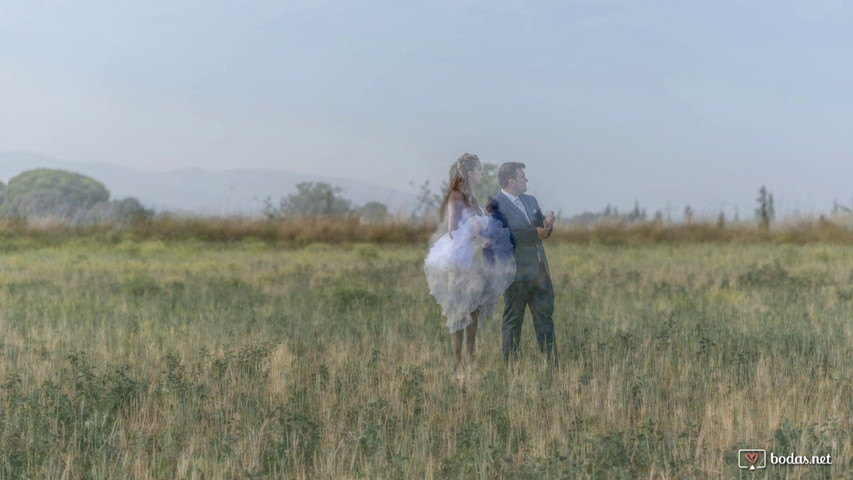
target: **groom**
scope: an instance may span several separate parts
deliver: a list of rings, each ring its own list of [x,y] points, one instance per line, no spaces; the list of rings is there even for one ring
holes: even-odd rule
[[[525,163],[509,162],[499,166],[497,177],[501,189],[490,202],[488,208],[492,216],[510,230],[516,267],[514,280],[504,293],[505,306],[503,314],[502,339],[502,351],[505,359],[515,357],[519,348],[523,318],[526,306],[530,308],[539,349],[546,354],[549,361],[556,363],[555,337],[552,317],[554,308],[554,294],[547,260],[542,240],[550,237],[555,219],[553,211],[544,216],[535,197],[525,194],[527,187],[527,179],[524,172]]]

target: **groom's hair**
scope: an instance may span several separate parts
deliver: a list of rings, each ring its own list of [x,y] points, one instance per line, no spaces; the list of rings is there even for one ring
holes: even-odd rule
[[[497,175],[498,182],[500,187],[506,187],[508,183],[509,179],[513,179],[517,177],[517,170],[526,168],[526,164],[519,162],[507,162],[502,164],[499,168]]]

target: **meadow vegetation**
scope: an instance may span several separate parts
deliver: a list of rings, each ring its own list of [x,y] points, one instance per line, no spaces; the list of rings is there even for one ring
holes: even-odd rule
[[[547,369],[536,348],[528,316],[519,363],[505,365],[499,356],[500,319],[487,320],[480,335],[479,352],[464,383],[455,379],[448,332],[424,281],[422,265],[430,229],[418,226],[394,235],[392,227],[312,223],[319,238],[286,234],[288,224],[250,221],[217,223],[176,219],[156,220],[128,229],[43,229],[11,222],[0,226],[0,478],[738,478],[737,449],[764,448],[777,454],[832,455],[832,466],[772,467],[761,473],[772,478],[853,478],[853,255],[846,230],[812,224],[812,235],[725,229],[718,237],[688,237],[698,230],[595,229],[559,232],[548,245],[555,290],[559,369]]]

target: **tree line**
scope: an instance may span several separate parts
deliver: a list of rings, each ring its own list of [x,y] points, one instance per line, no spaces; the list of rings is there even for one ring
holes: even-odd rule
[[[295,192],[281,198],[275,204],[270,196],[266,198],[262,212],[267,219],[275,220],[317,218],[335,218],[358,217],[362,223],[379,223],[388,220],[390,216],[387,206],[380,202],[372,201],[360,206],[354,206],[351,201],[343,197],[341,188],[322,182],[304,182],[297,185]],[[407,214],[410,220],[419,221],[432,221],[438,217],[438,210],[443,198],[439,193],[433,192],[428,180],[421,185],[409,184],[416,192],[415,208]],[[483,163],[483,179],[480,185],[475,186],[474,193],[477,198],[488,202],[497,189],[497,166],[493,164]],[[440,188],[441,192],[447,191],[448,185],[446,180]]]
[[[7,186],[0,181],[0,217],[18,219],[51,219],[73,224],[119,223],[124,224],[151,217],[153,212],[143,207],[137,199],[131,197],[111,201],[109,192],[102,183],[83,175],[61,170],[36,169],[26,171],[11,179]],[[387,205],[374,201],[358,206],[342,196],[342,188],[321,182],[304,182],[297,185],[294,192],[282,197],[275,204],[270,197],[265,200],[262,213],[268,220],[358,218],[361,223],[381,223],[391,219]],[[632,210],[623,213],[609,203],[601,213],[588,212],[566,219],[566,223],[581,225],[594,225],[602,222],[628,224],[648,221],[646,210],[636,201]],[[437,219],[442,196],[432,191],[428,180],[420,185],[410,184],[416,191],[416,205],[408,215],[410,220],[428,222]],[[775,219],[774,197],[766,187],[762,185],[756,200],[755,218],[760,229],[766,230]],[[474,189],[475,196],[484,204],[490,200],[497,187],[497,165],[483,163],[483,182]],[[684,210],[682,223],[689,224],[693,222],[694,214],[689,204]],[[651,221],[664,222],[663,212],[658,210]],[[720,213],[716,226],[722,228],[725,224],[725,215]],[[440,186],[442,192],[447,189],[447,181]]]
[[[388,220],[389,214],[387,206],[380,202],[373,201],[359,207],[354,207],[351,201],[341,196],[342,188],[323,182],[303,182],[297,184],[295,192],[281,198],[277,204],[273,203],[271,196],[265,199],[262,213],[265,218],[273,220],[317,218],[328,218],[332,219],[358,216],[364,223],[380,223]]]
[[[281,198],[276,205],[269,196],[265,201],[263,215],[268,219],[275,220],[317,218],[336,218],[357,217],[364,223],[377,223],[385,221],[389,218],[388,208],[380,202],[370,202],[362,206],[353,206],[352,202],[342,196],[340,188],[324,182],[305,182],[297,185],[295,192]],[[650,221],[660,223],[673,221],[670,214],[658,209],[651,218],[636,200],[633,209],[622,212],[615,206],[608,204],[601,212],[587,212],[565,219],[567,224],[584,225],[595,225],[601,223],[635,224]],[[427,179],[420,185],[409,182],[416,195],[415,207],[408,215],[409,219],[417,221],[434,221],[438,216],[438,210],[443,197],[432,189]],[[773,194],[762,184],[756,200],[755,219],[760,230],[767,230],[776,217]],[[474,194],[483,205],[489,202],[497,189],[497,164],[483,163],[483,181],[474,188]],[[680,221],[688,225],[694,223],[695,213],[691,205],[686,205]],[[716,220],[716,227],[723,228],[726,222],[725,214],[720,212]],[[447,191],[448,186],[446,180],[440,187],[441,192]],[[734,222],[740,221],[736,212]]]
[[[137,199],[131,197],[115,200],[110,200],[110,193],[103,184],[87,176],[62,170],[46,169],[36,169],[23,172],[9,180],[8,184],[0,183],[0,217],[32,221],[43,219],[78,225],[107,223],[126,224],[149,217],[154,213],[143,207]]]

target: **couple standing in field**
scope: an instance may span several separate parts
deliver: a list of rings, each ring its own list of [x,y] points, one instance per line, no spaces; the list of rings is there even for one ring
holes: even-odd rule
[[[497,175],[499,189],[483,211],[472,192],[472,187],[480,184],[484,175],[478,156],[466,153],[451,166],[449,187],[441,207],[441,218],[447,217],[447,232],[434,243],[425,261],[425,271],[431,293],[441,307],[451,334],[451,344],[457,370],[463,360],[469,360],[474,356],[477,330],[482,318],[490,316],[496,308],[500,294],[504,296],[502,331],[502,352],[505,359],[515,358],[519,349],[524,311],[529,306],[539,347],[551,363],[557,363],[553,321],[554,295],[548,264],[542,240],[550,236],[555,219],[554,213],[543,214],[535,197],[525,194],[527,186],[524,163],[510,162],[500,165]]]

